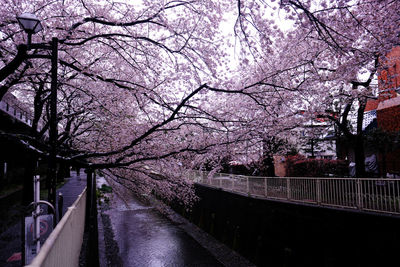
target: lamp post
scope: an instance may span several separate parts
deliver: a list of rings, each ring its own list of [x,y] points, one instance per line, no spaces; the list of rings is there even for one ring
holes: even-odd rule
[[[24,13],[17,17],[17,19],[20,25],[23,29],[28,35],[28,47],[31,43],[31,38],[32,34],[35,34],[41,31],[43,28],[40,21],[36,16],[36,15],[28,13]]]
[[[56,169],[57,137],[58,133],[57,126],[57,78],[58,56],[58,38],[52,38],[51,44],[32,44],[31,39],[32,34],[36,34],[43,29],[40,21],[34,14],[26,13],[22,13],[17,19],[21,27],[28,35],[27,50],[35,49],[50,50],[52,55],[35,54],[27,55],[27,58],[45,58],[51,60],[51,85],[50,102],[49,135],[50,150],[49,157],[49,168],[47,180],[48,192],[48,200],[55,208],[56,200],[56,177],[57,173]]]

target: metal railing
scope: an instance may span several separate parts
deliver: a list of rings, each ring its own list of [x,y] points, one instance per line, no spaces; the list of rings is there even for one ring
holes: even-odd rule
[[[188,172],[188,178],[198,183],[203,184],[236,192],[244,193],[252,196],[256,196],[280,200],[313,204],[321,206],[339,207],[359,210],[364,211],[370,211],[400,215],[400,179],[374,178],[311,178],[307,177],[303,178],[291,177],[257,177],[238,175],[219,173],[210,176],[208,172],[193,171]]]
[[[4,100],[0,100],[0,110],[2,110],[14,118],[23,123],[31,127],[32,126],[33,118],[27,111],[15,104],[11,104]],[[40,119],[38,123],[38,130],[44,129],[43,128],[44,123],[42,119]]]
[[[4,111],[13,117],[22,122],[30,126],[32,126],[32,120],[31,116],[28,115],[28,113],[18,106],[14,104],[15,105],[10,104],[7,102],[3,100],[1,100],[0,103],[0,109]]]
[[[59,222],[54,230],[46,240],[39,253],[27,267],[43,267],[50,266],[48,267],[59,266],[79,266],[79,257],[82,244],[85,222],[86,200],[86,189],[85,189],[71,207],[69,207],[67,211],[60,222]]]

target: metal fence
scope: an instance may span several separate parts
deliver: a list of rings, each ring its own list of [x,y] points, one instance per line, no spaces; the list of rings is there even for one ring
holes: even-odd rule
[[[313,204],[321,206],[328,206],[395,214],[400,215],[400,179],[374,178],[320,178],[274,177],[257,177],[217,173],[210,176],[208,172],[194,171],[190,171],[187,176],[195,182],[236,192],[246,193],[245,194],[273,199]]]
[[[27,111],[15,104],[11,104],[4,100],[0,100],[0,110],[2,110],[17,120],[31,127],[33,122],[33,117]],[[42,130],[45,124],[43,120],[44,119],[40,119],[37,126],[38,130]],[[48,136],[47,132],[45,135]]]
[[[82,244],[85,222],[86,198],[86,188],[70,208],[68,210],[54,230],[46,240],[39,253],[28,267],[34,267],[75,266],[79,266],[79,257]]]
[[[6,112],[13,117],[22,122],[30,126],[32,125],[32,119],[30,115],[28,115],[28,113],[21,108],[19,106],[10,104],[7,102],[3,100],[1,101],[0,102],[0,109]]]

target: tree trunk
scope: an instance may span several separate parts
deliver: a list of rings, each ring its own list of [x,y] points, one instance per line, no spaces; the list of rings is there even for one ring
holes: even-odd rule
[[[364,116],[364,112],[366,104],[366,99],[362,98],[363,99],[359,99],[359,107],[357,113],[357,133],[355,136],[355,143],[354,150],[355,154],[356,172],[356,177],[365,177],[365,165],[364,144],[364,137],[362,129],[363,120]]]
[[[29,205],[33,200],[33,188],[34,184],[33,182],[33,178],[35,174],[36,160],[36,158],[32,156],[27,156],[27,161],[25,165],[23,180],[23,195],[22,204],[25,206]]]
[[[3,187],[5,183],[4,182],[5,174],[4,170],[5,166],[5,162],[2,158],[0,161],[0,185],[1,189]]]
[[[270,156],[268,157],[264,160],[264,165],[266,169],[266,173],[267,177],[275,177],[274,164],[273,158]]]
[[[354,151],[355,155],[356,173],[356,177],[361,178],[361,177],[365,177],[365,160],[364,149],[363,136],[361,135],[357,135],[356,137],[355,135],[355,140]]]
[[[64,178],[68,177],[67,174],[67,165],[64,163],[60,163],[59,166],[59,168],[57,176],[57,182],[63,182],[64,180]]]
[[[2,68],[0,70],[0,82],[7,78],[10,75],[14,73],[26,58],[27,54],[27,46],[25,45],[19,45],[18,48],[18,52],[14,59]],[[1,89],[4,89],[0,91],[0,101],[7,91],[6,87]]]

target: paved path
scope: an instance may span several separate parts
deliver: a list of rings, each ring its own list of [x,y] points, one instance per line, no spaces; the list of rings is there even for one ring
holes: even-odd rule
[[[0,233],[0,266],[8,267],[21,266],[21,260],[17,260],[20,258],[21,246],[21,221],[17,221],[17,222],[2,233]],[[76,172],[71,172],[71,177],[66,179],[67,182],[59,189],[57,191],[57,200],[58,198],[58,192],[62,192],[64,197],[63,213],[65,213],[68,207],[77,199],[78,195],[82,192],[86,185],[86,175],[82,170],[80,176],[77,176]],[[7,262],[7,260],[13,255],[14,255],[14,260]]]
[[[63,213],[64,215],[68,208],[69,207],[75,202],[77,198],[82,192],[85,187],[87,182],[86,175],[82,169],[79,176],[75,171],[71,171],[71,176],[70,178],[66,178],[67,182],[60,188],[57,191],[57,206],[58,204],[58,196],[60,192],[63,194]]]
[[[152,267],[166,266],[177,267],[188,267],[245,266],[254,266],[239,255],[206,234],[177,214],[169,211],[168,218],[160,213],[154,206],[141,203],[125,190],[114,184],[110,204],[106,209],[102,208],[99,214],[99,244],[100,266]]]

